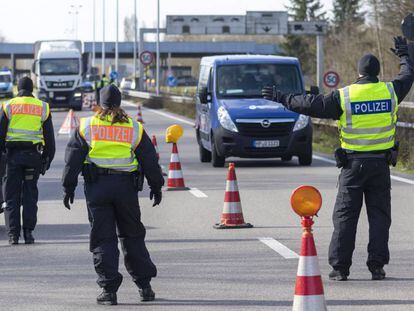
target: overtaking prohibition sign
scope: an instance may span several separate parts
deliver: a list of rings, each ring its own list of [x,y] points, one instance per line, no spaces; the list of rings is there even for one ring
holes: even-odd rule
[[[325,73],[323,78],[324,84],[326,87],[331,88],[336,88],[338,85],[340,81],[339,74],[333,71],[329,71]]]

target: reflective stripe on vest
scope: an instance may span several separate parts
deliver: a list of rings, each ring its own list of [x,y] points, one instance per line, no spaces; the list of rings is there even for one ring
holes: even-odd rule
[[[386,83],[382,82],[377,83],[359,84],[353,84],[340,90],[341,106],[344,112],[339,121],[339,126],[341,134],[341,147],[347,149],[357,151],[370,151],[391,149],[394,145],[396,125],[396,114],[398,109],[397,102],[398,100],[391,82]]]
[[[44,144],[42,125],[44,121],[48,118],[50,112],[48,104],[32,97],[17,97],[2,105],[4,112],[9,120],[8,129],[6,137],[6,141],[29,141],[35,144],[40,143]]]
[[[86,158],[86,163],[93,163],[102,168],[110,168],[115,170],[132,172],[138,170],[138,163],[134,152],[141,140],[143,131],[143,127],[136,121],[129,117],[129,123],[117,123],[113,125],[107,120],[102,120],[95,116],[87,118],[82,118],[80,122],[80,133],[90,147],[89,153]]]

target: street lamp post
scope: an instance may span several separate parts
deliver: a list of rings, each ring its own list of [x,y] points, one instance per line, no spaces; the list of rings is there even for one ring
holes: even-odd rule
[[[115,71],[118,73],[119,54],[118,46],[119,36],[119,0],[116,0],[116,36],[115,53]]]
[[[71,15],[73,15],[73,31],[74,39],[77,39],[78,37],[78,15],[82,6],[83,5],[74,5],[72,4],[68,13]]]
[[[96,0],[93,0],[93,35],[92,52],[92,66],[95,67],[96,57]]]
[[[156,52],[156,94],[158,97],[160,90],[160,85],[159,81],[160,77],[160,0],[157,0],[157,33]]]
[[[105,74],[105,0],[102,0],[102,28],[103,26],[102,31],[102,55],[101,59],[102,75]]]
[[[134,0],[134,36],[133,55],[133,59],[134,65],[133,63],[134,73],[134,81],[136,84],[137,80],[137,31],[138,33],[137,24],[138,24],[137,19],[137,0]],[[142,79],[142,77],[139,78]]]

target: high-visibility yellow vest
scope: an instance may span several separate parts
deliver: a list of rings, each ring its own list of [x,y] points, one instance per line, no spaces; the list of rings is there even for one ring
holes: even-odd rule
[[[340,118],[338,124],[340,131],[341,147],[348,150],[363,152],[387,150],[394,147],[397,118],[398,100],[391,82],[377,82],[379,83],[358,84],[354,84],[339,90],[341,105],[343,113]]]
[[[43,129],[42,127],[43,123],[48,117],[50,113],[49,105],[41,100],[31,97],[16,97],[3,104],[3,110],[9,121],[6,141],[18,141],[31,142],[34,144],[40,143],[44,145]]]
[[[132,172],[138,170],[138,162],[135,155],[135,150],[141,141],[143,132],[143,125],[129,117],[127,123],[119,123],[111,124],[110,118],[103,120],[96,116],[86,118],[81,118],[79,130],[80,134],[85,140],[90,148],[85,163],[94,163],[97,167],[113,169],[120,171]]]

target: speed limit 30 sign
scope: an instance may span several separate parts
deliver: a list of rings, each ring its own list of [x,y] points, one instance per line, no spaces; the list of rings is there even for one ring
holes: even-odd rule
[[[333,71],[329,71],[325,73],[323,78],[324,84],[326,87],[331,88],[336,88],[338,85],[340,81],[339,74]]]

